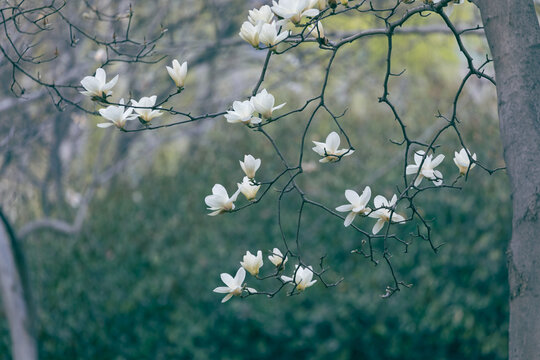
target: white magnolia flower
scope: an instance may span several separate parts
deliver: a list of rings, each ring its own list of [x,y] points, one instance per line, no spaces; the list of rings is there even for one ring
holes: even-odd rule
[[[262,25],[259,37],[260,42],[269,47],[272,47],[282,41],[289,36],[289,31],[284,31],[278,34],[278,26],[274,21],[270,24],[266,23]]]
[[[216,287],[213,291],[217,293],[226,293],[227,295],[222,299],[222,303],[227,301],[233,296],[238,296],[242,294],[243,288],[243,284],[246,274],[244,268],[240,267],[237,272],[234,278],[230,275],[226,273],[220,274],[221,280],[225,283],[226,287]],[[248,291],[252,293],[256,293],[256,290],[251,288],[247,288]]]
[[[274,248],[272,251],[272,255],[268,256],[268,258],[276,267],[280,267],[282,265],[284,266],[288,260],[288,257],[284,257],[280,250],[278,248]]]
[[[209,210],[214,211],[209,214],[211,216],[215,216],[224,212],[232,210],[235,208],[234,201],[236,201],[240,191],[238,190],[229,198],[228,194],[225,188],[220,184],[215,184],[212,189],[212,195],[205,196],[205,202]]]
[[[406,174],[408,175],[415,174],[419,173],[417,178],[415,179],[414,186],[418,186],[421,182],[424,177],[430,180],[437,186],[441,185],[443,176],[441,172],[433,169],[437,166],[444,160],[444,155],[440,154],[434,160],[432,155],[427,155],[424,160],[422,166],[421,170],[419,172],[420,165],[425,155],[425,151],[417,151],[414,155],[415,164],[406,166]]]
[[[254,108],[249,100],[241,101],[233,101],[233,110],[229,111],[224,115],[229,123],[236,123],[240,122],[246,124],[256,124],[261,122],[261,118],[253,117]]]
[[[465,175],[469,169],[469,164],[471,170],[476,165],[473,161],[472,165],[470,162],[470,158],[469,157],[470,153],[467,149],[463,148],[462,148],[459,153],[455,152],[454,162],[459,169],[461,175]],[[476,154],[475,152],[472,156],[472,160],[476,161]]]
[[[314,24],[308,26],[306,30],[309,35],[317,39],[324,39],[325,37],[324,29],[322,23],[323,22],[318,21],[315,26]]]
[[[264,23],[260,22],[255,25],[248,21],[245,21],[242,25],[239,34],[241,38],[253,46],[253,47],[258,48],[260,40],[259,40],[261,29]]]
[[[259,251],[257,251],[257,256],[256,256],[252,254],[248,251],[246,253],[243,257],[243,261],[241,262],[240,263],[243,268],[248,271],[251,275],[256,276],[258,275],[260,267],[264,266],[263,265],[262,253],[259,249]]]
[[[129,108],[125,111],[124,99],[120,99],[119,106],[111,105],[106,108],[99,110],[100,115],[110,122],[97,124],[98,127],[102,128],[106,128],[114,125],[119,128],[124,128],[126,121],[133,120],[138,116],[133,114],[132,116],[133,108]]]
[[[335,132],[331,132],[327,137],[325,143],[314,141],[313,142],[316,146],[311,149],[323,157],[319,162],[324,163],[337,161],[341,156],[349,156],[355,151],[351,149],[338,149],[340,143],[340,139],[339,135]]]
[[[80,83],[84,87],[86,91],[82,91],[81,93],[87,96],[93,97],[104,98],[112,94],[111,90],[117,82],[119,76],[117,75],[110,81],[106,83],[106,73],[101,67],[96,70],[95,76],[87,76],[82,79]]]
[[[311,286],[318,281],[316,280],[312,280],[313,274],[313,270],[311,265],[306,268],[301,266],[295,265],[295,271],[293,275],[294,279],[290,277],[285,276],[281,276],[281,279],[285,282],[292,282],[296,285],[296,289],[302,291]]]
[[[290,20],[292,23],[298,24],[303,16],[313,17],[319,14],[319,10],[311,8],[311,0],[280,0],[277,2],[273,0],[273,5],[271,9],[276,15],[284,19]]]
[[[171,78],[175,83],[178,88],[182,88],[184,85],[187,74],[187,62],[183,62],[181,66],[175,58],[172,62],[173,67],[166,66],[168,73]]]
[[[366,186],[364,190],[360,196],[359,196],[357,192],[352,190],[346,190],[345,195],[346,199],[351,203],[349,204],[342,205],[336,208],[337,211],[342,212],[349,212],[344,222],[345,227],[348,227],[353,221],[358,214],[364,215],[370,212],[371,210],[367,205],[370,199],[371,195],[371,190],[369,186]]]
[[[280,109],[287,104],[283,103],[279,105],[274,107],[275,99],[273,95],[268,93],[266,89],[262,89],[256,96],[251,96],[250,101],[255,111],[261,114],[262,118],[266,119],[270,119],[274,110]]]
[[[261,165],[261,161],[260,159],[256,159],[250,154],[244,156],[244,161],[239,161],[242,169],[248,178],[253,179],[255,176],[256,172],[260,166]]]
[[[257,193],[260,188],[260,185],[255,185],[251,183],[250,179],[246,176],[245,176],[242,183],[237,183],[238,188],[241,193],[245,196],[247,200],[251,200],[255,199]]]
[[[156,95],[149,97],[142,97],[138,102],[133,99],[131,101],[133,106],[138,107],[133,109],[144,122],[148,123],[154,118],[155,118],[160,116],[164,114],[160,111],[151,109],[155,104],[157,97]]]
[[[269,5],[263,5],[261,8],[257,9],[256,8],[249,11],[248,15],[248,19],[251,24],[256,25],[259,23],[271,23],[274,17],[274,14],[271,9]]]
[[[373,228],[372,231],[374,235],[378,233],[382,228],[386,222],[400,223],[406,221],[405,217],[395,212],[393,214],[390,208],[394,207],[397,201],[397,196],[394,194],[390,202],[382,195],[377,195],[374,199],[374,204],[376,208],[367,216],[378,219]]]

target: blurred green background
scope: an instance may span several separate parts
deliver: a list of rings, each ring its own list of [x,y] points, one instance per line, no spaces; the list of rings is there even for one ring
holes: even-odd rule
[[[54,143],[49,133],[58,122],[67,129],[60,142],[61,185],[35,186],[18,166],[9,167],[3,175],[4,206],[18,229],[31,220],[45,216],[73,219],[78,203],[69,199],[87,189],[96,166],[105,170],[120,164],[121,168],[95,191],[81,232],[71,237],[46,230],[35,232],[23,240],[36,313],[40,352],[42,359],[502,359],[507,357],[508,296],[505,251],[510,236],[511,218],[508,184],[504,171],[490,176],[479,168],[473,169],[461,191],[445,189],[423,193],[417,201],[423,215],[432,222],[434,243],[445,243],[436,255],[427,243],[408,236],[415,225],[393,228],[412,243],[407,254],[399,246],[392,246],[392,261],[399,278],[414,285],[387,299],[380,298],[391,279],[388,269],[351,253],[362,241],[354,230],[344,228],[342,221],[307,205],[300,236],[304,261],[317,267],[321,256],[331,268],[325,276],[330,282],[345,277],[338,287],[326,288],[319,282],[299,296],[288,297],[284,291],[271,300],[259,295],[220,304],[222,296],[211,291],[221,285],[220,272],[235,273],[246,250],[264,252],[263,275],[272,271],[266,253],[276,246],[283,249],[276,218],[277,193],[273,190],[256,206],[237,213],[209,218],[203,199],[217,182],[232,190],[243,177],[238,161],[247,153],[263,160],[256,178],[269,181],[281,171],[281,163],[263,136],[239,125],[227,124],[223,117],[164,130],[133,135],[96,128],[97,119],[75,111],[58,114],[43,96],[22,110],[23,104],[10,110],[28,115],[28,121],[19,125],[21,150],[17,159],[30,171],[45,176]],[[256,1],[174,2],[158,1],[154,4],[136,1],[134,31],[143,35],[163,25],[169,29],[158,51],[170,57],[157,64],[112,64],[107,73],[121,75],[116,94],[162,97],[173,89],[164,67],[174,58],[190,63],[185,93],[171,105],[197,114],[224,110],[235,100],[247,97],[255,83],[265,55],[239,40],[237,33],[249,10],[263,3]],[[327,103],[336,114],[348,109],[341,122],[357,151],[337,164],[320,164],[309,143],[337,129],[329,117],[319,113],[309,133],[304,157],[306,171],[298,180],[310,197],[332,208],[345,203],[344,189],[360,191],[369,184],[374,194],[392,195],[401,178],[402,149],[388,140],[399,140],[399,129],[388,108],[376,101],[382,93],[386,40],[372,37],[339,51],[327,92]],[[390,96],[413,136],[428,140],[442,124],[434,114],[451,112],[451,101],[467,68],[451,36],[445,34],[395,36],[393,71],[407,70],[403,76],[391,80]],[[318,92],[328,54],[311,44],[272,58],[265,86],[290,111]],[[494,87],[472,78],[462,97],[458,114],[463,139],[488,167],[504,166],[501,154]],[[272,124],[267,129],[291,161],[297,159],[301,134],[308,119],[307,110]],[[324,23],[329,39],[357,29],[381,26],[373,17],[357,14]],[[452,154],[461,148],[455,135],[447,134],[438,143],[446,159],[440,167],[448,183],[458,176]],[[82,43],[71,56],[90,75],[99,64],[92,58],[96,45]],[[475,24],[479,17],[471,3],[455,9],[452,18],[458,24]],[[471,35],[464,38],[479,64],[488,50],[482,36]],[[0,359],[10,359],[9,334],[4,314],[0,314]],[[283,200],[283,218],[296,219],[298,198],[291,194]],[[257,281],[248,275],[248,285],[270,291],[280,285],[276,279]],[[409,26],[442,24],[433,16],[413,18]],[[28,142],[28,127],[42,126],[36,140]],[[294,220],[285,221],[285,233],[293,243]],[[370,231],[374,220],[357,219],[355,224]],[[74,17],[83,11],[83,4],[69,9]],[[175,120],[164,114],[155,124]],[[286,266],[288,276],[294,267],[292,259]]]

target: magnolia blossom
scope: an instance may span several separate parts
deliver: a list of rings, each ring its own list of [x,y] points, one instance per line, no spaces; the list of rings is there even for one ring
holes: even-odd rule
[[[281,276],[281,279],[285,282],[292,282],[296,285],[296,289],[302,291],[311,286],[318,281],[316,280],[312,280],[313,275],[313,271],[312,266],[304,267],[296,265],[295,267],[295,271],[293,275],[294,279],[290,277],[285,276]]]
[[[263,5],[261,8],[257,9],[256,8],[249,11],[248,15],[248,19],[251,24],[255,25],[259,23],[271,23],[274,17],[274,14],[271,9],[269,5]]]
[[[319,14],[319,10],[310,8],[312,5],[311,0],[280,0],[277,2],[273,0],[273,5],[271,9],[276,15],[284,19],[290,20],[292,23],[298,24],[303,16],[313,17]]]
[[[207,215],[215,216],[224,212],[232,210],[235,208],[234,201],[236,201],[240,191],[238,190],[229,198],[228,194],[225,188],[220,184],[215,184],[212,189],[212,195],[205,196],[205,202],[209,210],[214,211]]]
[[[337,211],[342,212],[349,212],[344,222],[345,227],[348,227],[353,221],[358,214],[364,215],[370,212],[371,210],[367,205],[370,199],[371,195],[371,190],[369,186],[366,186],[364,190],[359,197],[358,193],[352,190],[346,190],[345,195],[346,199],[351,203],[349,204],[341,205],[336,208]]]
[[[243,257],[243,261],[241,262],[240,263],[243,268],[248,271],[251,275],[256,276],[258,275],[260,267],[264,266],[263,265],[262,253],[259,249],[259,251],[257,251],[257,256],[256,256],[252,254],[248,251],[246,253]]]
[[[245,196],[247,200],[251,200],[255,199],[257,193],[260,188],[260,185],[255,185],[251,183],[249,177],[245,176],[242,183],[237,183],[238,188],[241,193]]]
[[[275,21],[270,24],[266,23],[262,25],[259,36],[259,40],[268,47],[272,47],[282,41],[289,36],[289,31],[284,31],[278,34],[278,27]]]
[[[307,27],[307,31],[309,35],[317,39],[324,39],[325,37],[324,29],[322,24],[323,23],[319,21],[315,24],[317,25],[312,24]]]
[[[279,105],[274,107],[275,99],[273,95],[268,93],[266,89],[262,89],[257,95],[250,98],[250,101],[255,111],[261,114],[264,119],[270,119],[274,110],[280,109],[287,104],[283,103]]]
[[[101,67],[96,70],[95,76],[87,76],[82,79],[80,83],[84,87],[86,91],[81,91],[81,93],[87,96],[93,97],[104,98],[112,94],[111,89],[114,87],[118,80],[118,75],[108,82],[106,82],[106,73]]]
[[[166,68],[171,78],[175,83],[178,88],[182,88],[184,85],[187,74],[187,62],[183,62],[181,66],[175,58],[172,62],[173,67],[166,66]]]
[[[253,117],[254,108],[249,100],[241,101],[233,101],[233,111],[227,111],[227,114],[224,115],[229,123],[236,123],[240,122],[246,124],[256,124],[261,122],[261,118]]]
[[[260,40],[259,39],[261,29],[264,23],[260,22],[256,23],[255,25],[248,21],[245,21],[242,25],[240,31],[239,36],[244,40],[254,47],[258,48]]]
[[[288,257],[284,257],[280,250],[278,248],[274,248],[272,251],[272,255],[268,256],[268,258],[276,267],[280,267],[282,265],[284,266],[288,260]]]
[[[120,99],[119,106],[111,105],[106,108],[99,110],[100,115],[110,122],[97,124],[98,127],[102,128],[106,128],[114,125],[119,128],[124,128],[127,121],[136,119],[137,115],[132,115],[133,108],[129,108],[125,111],[124,99]]]
[[[318,161],[324,163],[337,161],[341,156],[347,156],[352,154],[355,151],[351,149],[342,149],[338,150],[340,143],[340,139],[339,135],[335,132],[331,132],[327,137],[325,143],[314,141],[313,142],[316,146],[312,148],[316,153],[324,157]]]
[[[465,175],[469,169],[469,164],[471,170],[475,165],[474,161],[471,165],[469,155],[470,157],[470,153],[467,149],[463,148],[462,148],[459,153],[455,152],[454,162],[459,169],[461,175]],[[476,161],[476,154],[475,152],[472,156],[472,160]]]
[[[400,223],[406,221],[405,217],[395,212],[391,212],[390,208],[394,207],[397,201],[397,196],[394,194],[390,202],[382,195],[377,195],[374,199],[374,204],[376,208],[367,216],[378,219],[373,228],[372,231],[374,235],[378,233],[382,228],[386,222]]]
[[[242,169],[248,178],[253,179],[255,176],[256,172],[260,166],[261,165],[261,161],[260,159],[256,159],[250,154],[244,156],[244,161],[239,161]]]
[[[222,299],[222,303],[226,302],[233,296],[238,296],[242,294],[243,288],[243,284],[246,274],[244,268],[240,267],[237,272],[234,278],[227,273],[220,274],[221,280],[225,283],[226,287],[216,287],[213,291],[217,293],[226,293],[227,295]],[[251,288],[247,288],[248,291],[252,293],[256,293],[256,290]]]
[[[145,123],[149,123],[153,119],[164,114],[160,111],[151,109],[155,104],[157,97],[156,95],[149,97],[142,97],[138,102],[132,99],[131,101],[133,106],[138,107],[133,109]]]
[[[432,155],[427,155],[426,157],[424,151],[417,151],[414,155],[415,164],[406,166],[406,174],[409,175],[418,173],[418,177],[415,179],[414,186],[418,186],[421,182],[424,177],[432,181],[436,186],[440,186],[442,183],[443,174],[439,171],[433,169],[437,166],[444,160],[444,155],[440,154],[434,160]],[[419,171],[424,155],[425,157],[422,166],[420,171]]]

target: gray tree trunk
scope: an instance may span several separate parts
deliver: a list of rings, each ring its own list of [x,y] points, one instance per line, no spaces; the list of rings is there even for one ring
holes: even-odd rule
[[[509,356],[511,360],[521,359],[526,360],[540,359],[540,105],[540,29],[532,0],[474,0],[481,12],[487,38],[494,61],[497,85],[498,105],[500,128],[504,149],[504,154],[511,185],[513,210],[512,235],[508,251],[508,260],[510,295]]]
[[[29,297],[24,282],[24,274],[21,273],[21,258],[17,256],[16,241],[14,234],[10,228],[6,218],[0,212],[0,282],[2,301],[6,316],[8,320],[12,345],[12,358],[15,360],[35,360],[38,358],[37,349],[37,342],[33,331],[32,314],[28,301]]]

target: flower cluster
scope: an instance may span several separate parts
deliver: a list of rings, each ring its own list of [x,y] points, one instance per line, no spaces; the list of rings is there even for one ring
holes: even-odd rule
[[[259,93],[247,100],[243,101],[233,101],[233,110],[227,111],[227,114],[224,115],[229,123],[240,123],[253,125],[261,123],[263,119],[267,120],[271,119],[275,110],[279,110],[287,104],[285,103],[275,106],[275,99],[272,94],[268,93],[266,89],[262,89]],[[254,116],[254,113],[258,113],[260,116]]]
[[[148,97],[143,97],[138,101],[131,99],[131,106],[126,106],[123,98],[118,101],[118,103],[99,110],[99,114],[108,122],[96,124],[101,128],[106,128],[114,125],[120,129],[124,129],[127,122],[138,118],[141,123],[148,126],[154,118],[161,116],[164,113],[155,109],[156,105],[157,95]],[[90,97],[94,101],[102,103],[111,103],[106,99],[113,94],[112,89],[118,81],[119,75],[117,75],[107,83],[106,78],[106,71],[99,67],[95,72],[95,76],[85,76],[80,83],[86,91],[81,91],[82,94]],[[166,66],[169,75],[177,87],[179,92],[183,89],[187,73],[187,61],[181,65],[175,58],[172,63],[173,67]],[[132,114],[134,110],[136,114]]]
[[[443,176],[441,172],[434,169],[444,160],[445,156],[441,154],[434,158],[433,155],[428,155],[423,151],[417,151],[414,155],[415,164],[411,164],[406,167],[406,175],[416,175],[414,183],[415,188],[419,186],[423,178],[426,178],[432,181],[435,186],[440,186],[443,182]],[[470,153],[467,149],[462,148],[459,153],[455,151],[454,162],[459,169],[460,175],[464,175],[475,166],[476,158],[476,154],[470,155]]]
[[[272,48],[274,47],[279,43],[284,40],[289,36],[289,31],[281,31],[282,27],[274,19],[274,13],[268,5],[264,5],[259,9],[254,9],[249,11],[248,20],[243,23],[240,30],[239,36],[255,48],[260,48],[261,42],[265,47]]]
[[[330,44],[325,34],[320,15],[330,8],[335,9],[338,5],[349,6],[349,0],[272,0],[272,6],[266,5],[250,10],[246,21],[242,25],[238,36],[257,49],[266,48],[275,51],[277,45],[289,37],[305,39],[303,35],[315,37],[321,45]],[[345,197],[349,203],[336,207],[336,211],[345,213],[344,226],[349,227],[357,217],[371,218],[375,220],[371,230],[373,235],[377,235],[388,223],[387,232],[392,223],[403,224],[411,219],[398,211],[399,202],[409,197],[395,194],[388,198],[382,195],[376,195],[370,205],[372,192],[370,186],[366,186],[360,195],[352,189],[345,190]],[[256,197],[261,185],[254,178],[261,164],[261,160],[246,154],[240,164],[245,176],[237,185],[237,191],[230,197],[224,186],[215,184],[210,195],[204,199],[212,216],[235,210],[235,202],[241,192],[248,201],[257,202]],[[224,116],[229,123],[240,123],[261,131],[263,126],[284,116],[275,117],[274,112],[284,107],[286,103],[275,106],[276,98],[265,89],[245,100],[235,101]],[[247,251],[240,262],[241,266],[234,277],[225,273],[220,275],[226,286],[214,289],[215,292],[227,294],[222,301],[227,301],[233,296],[240,296],[246,291],[250,294],[258,293],[255,289],[246,287],[244,281],[247,273],[260,280],[266,277],[260,275],[264,263],[262,251],[258,250],[255,254]],[[292,291],[303,291],[317,282],[312,276],[321,276],[311,266],[307,266],[299,259],[291,276],[281,275],[289,256],[296,256],[288,251],[284,255],[275,247],[267,258],[275,267],[276,273],[268,276],[281,280],[281,285],[290,284],[294,286]],[[405,175],[415,175],[407,191],[418,187],[425,178],[440,187],[443,183],[443,175],[437,168],[445,158],[444,154],[436,155],[419,150],[414,153],[414,163],[406,166]],[[313,140],[312,150],[320,156],[319,163],[337,162],[355,152],[347,137],[348,147],[340,148],[341,140],[339,132],[331,131],[323,142]],[[455,153],[454,161],[461,175],[465,175],[475,166],[476,154],[471,155],[468,150],[464,149]],[[302,29],[302,35],[292,35],[295,29]],[[436,4],[438,0],[424,0]],[[177,62],[176,67],[179,73],[180,67]],[[169,73],[174,69],[168,68]]]
[[[350,203],[336,207],[336,211],[343,212],[349,212],[345,219],[344,224],[347,228],[352,223],[357,215],[362,215],[377,219],[372,231],[374,235],[378,233],[387,222],[402,223],[406,220],[404,216],[395,212],[395,208],[397,201],[397,197],[395,193],[389,202],[383,195],[377,195],[374,199],[374,203],[375,209],[372,209],[367,206],[371,197],[371,188],[367,185],[360,196],[356,191],[349,189],[345,191],[345,197]]]
[[[348,189],[345,192],[345,197],[350,203],[336,207],[336,211],[343,212],[349,212],[344,221],[345,228],[353,222],[357,215],[378,219],[373,227],[372,232],[375,235],[383,228],[385,223],[404,223],[407,218],[395,211],[398,198],[395,193],[389,202],[383,195],[377,195],[374,199],[375,210],[367,206],[371,197],[371,188],[367,185],[360,196],[356,191]],[[424,151],[417,151],[414,155],[415,164],[408,165],[406,168],[406,175],[417,175],[414,182],[415,188],[419,185],[424,177],[430,180],[437,186],[442,185],[443,176],[441,172],[433,169],[437,166],[444,160],[444,155],[441,154],[433,159],[433,155],[426,155]],[[338,150],[339,142],[339,138],[329,139],[331,135],[337,133],[333,133],[328,136],[326,144],[314,142],[317,146],[312,149],[324,157],[320,162],[326,162],[330,161],[346,149]],[[455,152],[454,161],[459,170],[460,175],[464,175],[476,165],[470,161],[476,161],[476,154],[470,155],[470,152],[463,147],[459,153]],[[330,153],[328,149],[333,150]]]
[[[248,287],[244,282],[246,275],[246,271],[258,279],[260,270],[264,263],[263,260],[262,251],[258,250],[255,256],[248,250],[240,262],[241,267],[238,269],[234,278],[230,274],[224,273],[220,274],[221,280],[227,285],[223,287],[216,287],[213,291],[217,293],[223,293],[228,294],[222,299],[222,303],[226,302],[233,296],[240,296],[245,290],[249,294],[256,294],[258,290]],[[303,291],[317,282],[317,280],[312,280],[314,272],[312,266],[304,267],[297,264],[291,278],[285,275],[280,277],[284,284],[290,283],[294,285],[294,290]],[[275,267],[278,273],[283,270],[289,258],[281,252],[278,248],[274,248],[268,258]]]
[[[261,186],[254,181],[255,174],[261,164],[261,159],[256,159],[250,154],[244,156],[244,161],[239,161],[240,165],[246,176],[243,179],[242,183],[237,183],[238,190],[233,195],[229,197],[228,193],[224,186],[216,183],[212,189],[212,194],[205,197],[205,202],[208,207],[208,210],[213,211],[209,215],[213,217],[222,213],[231,211],[235,209],[235,202],[240,192],[245,196],[247,200],[253,201],[260,187]]]

